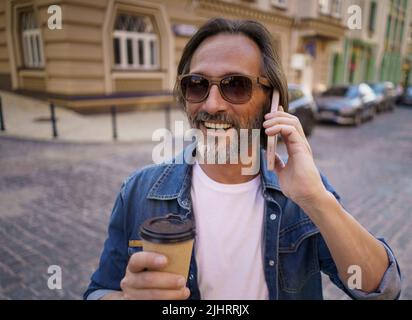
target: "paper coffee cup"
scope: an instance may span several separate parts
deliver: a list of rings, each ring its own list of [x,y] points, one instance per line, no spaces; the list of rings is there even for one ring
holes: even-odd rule
[[[143,250],[149,252],[155,252],[165,255],[168,259],[168,264],[162,271],[183,275],[187,279],[193,245],[195,234],[195,230],[193,222],[191,219],[185,219],[178,215],[170,214],[165,216],[148,219],[141,226],[140,231],[140,235],[143,245]]]

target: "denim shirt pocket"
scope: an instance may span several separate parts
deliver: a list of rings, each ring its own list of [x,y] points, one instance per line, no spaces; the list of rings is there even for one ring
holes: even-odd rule
[[[309,218],[301,221],[287,227],[280,231],[279,242],[279,276],[281,289],[286,292],[292,293],[296,293],[300,292],[309,278],[320,271],[319,263],[318,259],[316,235],[319,231]]]
[[[129,240],[128,247],[128,253],[129,259],[134,253],[138,252],[141,252],[143,249],[142,241],[140,240]]]

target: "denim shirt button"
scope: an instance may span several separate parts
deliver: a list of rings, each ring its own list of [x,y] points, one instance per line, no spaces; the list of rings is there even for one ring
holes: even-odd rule
[[[275,264],[275,261],[274,260],[270,260],[269,263],[269,264],[272,268]]]
[[[191,280],[192,281],[194,277],[193,274],[190,274],[189,276],[189,280]]]
[[[270,217],[271,220],[275,220],[277,217],[277,215],[275,214],[271,214]]]

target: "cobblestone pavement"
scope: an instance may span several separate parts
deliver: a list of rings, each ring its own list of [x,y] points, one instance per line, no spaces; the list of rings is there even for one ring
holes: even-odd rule
[[[97,264],[106,234],[108,220],[115,197],[124,178],[137,168],[151,162],[152,143],[78,144],[59,142],[38,142],[0,136],[0,299],[80,299]],[[318,165],[343,198],[344,206],[374,234],[385,237],[396,253],[403,272],[403,299],[412,299],[412,277],[410,273],[412,264],[412,243],[410,214],[412,210],[412,176],[411,172],[412,146],[412,109],[397,108],[395,112],[382,115],[358,128],[321,125],[317,127],[310,141]],[[47,270],[50,265],[59,265],[62,269],[62,290],[50,290],[47,286],[48,275]],[[340,291],[326,282],[325,299],[344,299]]]

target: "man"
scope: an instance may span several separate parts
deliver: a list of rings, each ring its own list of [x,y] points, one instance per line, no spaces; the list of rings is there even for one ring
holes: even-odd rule
[[[84,297],[91,299],[322,299],[321,271],[329,275],[332,281],[352,298],[363,299],[397,299],[400,294],[400,271],[392,251],[384,242],[373,237],[340,205],[338,195],[316,168],[310,147],[298,119],[282,110],[270,112],[272,91],[279,91],[281,106],[287,106],[287,85],[278,57],[271,44],[271,37],[267,30],[258,22],[215,19],[202,26],[185,47],[178,69],[177,91],[179,100],[184,106],[191,124],[205,134],[234,136],[241,129],[262,129],[262,144],[255,156],[261,159],[259,172],[251,175],[242,174],[246,165],[241,162],[218,164],[198,161],[193,164],[182,163],[175,159],[174,163],[150,166],[138,171],[125,181],[117,198],[110,221],[109,233],[98,268]],[[171,212],[194,219],[197,233],[187,283],[182,276],[161,271],[168,264],[166,256],[142,251],[141,246],[134,246],[140,239],[138,229],[145,219],[166,214]],[[288,158],[286,165],[276,154],[275,172],[267,170],[264,150],[268,136],[281,135],[287,148]],[[182,156],[201,154],[203,160],[207,152],[188,147]],[[351,282],[351,276],[357,276],[358,283]],[[223,148],[217,142],[216,149]],[[249,151],[256,151],[251,145]],[[231,153],[240,151],[234,148]]]

